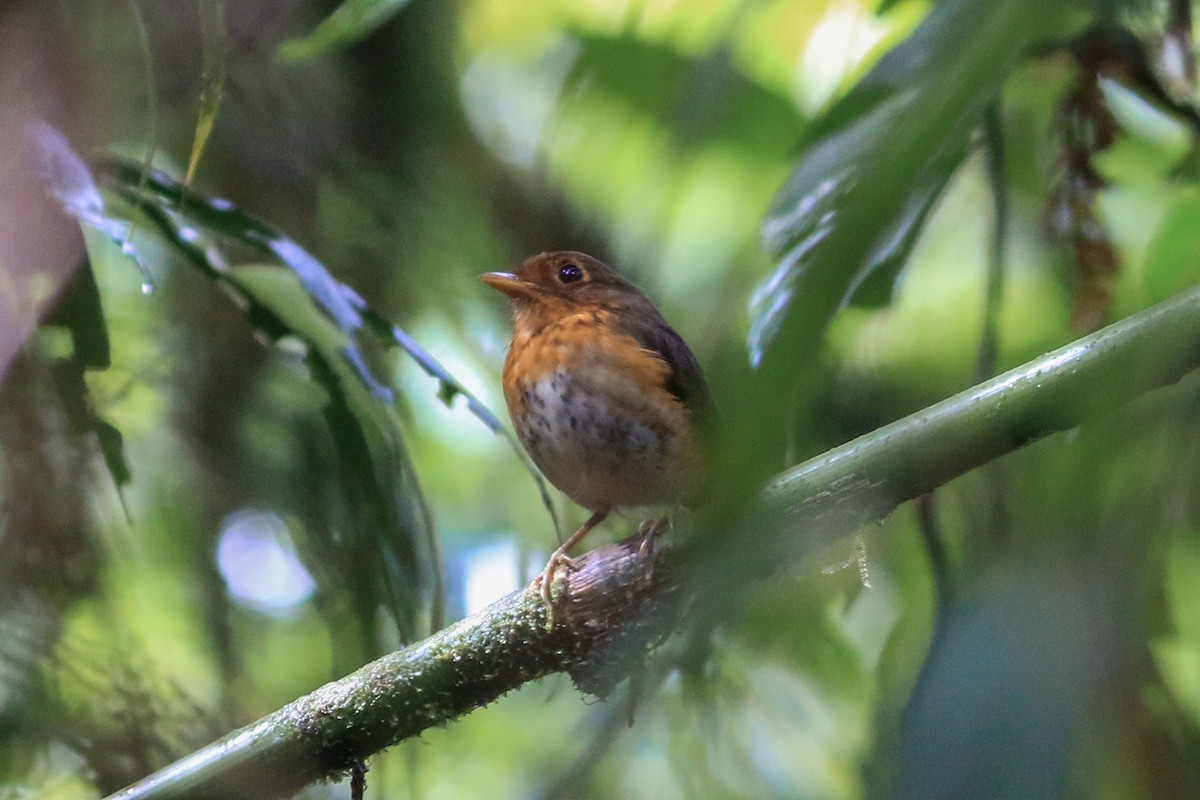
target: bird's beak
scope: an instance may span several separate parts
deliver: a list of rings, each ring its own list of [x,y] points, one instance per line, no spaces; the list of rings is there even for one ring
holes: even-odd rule
[[[533,299],[536,295],[536,287],[531,283],[521,280],[516,274],[503,272],[489,272],[481,275],[481,280],[490,287],[502,292],[514,300],[523,299]]]

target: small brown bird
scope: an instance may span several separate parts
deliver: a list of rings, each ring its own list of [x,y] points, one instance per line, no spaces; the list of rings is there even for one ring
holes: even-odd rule
[[[541,592],[549,608],[551,581],[558,564],[572,564],[566,553],[611,513],[634,516],[695,503],[702,470],[699,431],[712,417],[712,402],[697,360],[682,338],[638,289],[600,261],[580,252],[547,252],[527,259],[515,273],[492,272],[480,276],[486,284],[506,294],[512,302],[514,331],[503,371],[504,394],[518,438],[545,477],[572,500],[593,512],[590,518],[554,552],[541,577]]]

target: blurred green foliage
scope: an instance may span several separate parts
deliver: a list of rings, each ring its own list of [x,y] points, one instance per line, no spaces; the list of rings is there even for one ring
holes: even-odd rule
[[[743,445],[744,485],[970,384],[984,324],[994,324],[1002,369],[1071,339],[1079,297],[1108,297],[1095,313],[1113,320],[1198,283],[1194,98],[1155,92],[1119,68],[1090,79],[1071,43],[1098,19],[1133,30],[1153,64],[1171,41],[1160,3],[1014,2],[813,0],[515,3],[510,0],[236,3],[29,2],[0,10],[0,102],[23,120],[44,119],[67,136],[91,169],[66,157],[46,177],[86,235],[20,180],[31,163],[22,126],[0,119],[0,356],[0,432],[0,797],[94,797],[113,790],[430,628],[443,602],[451,620],[527,580],[554,543],[555,527],[521,461],[469,400],[497,412],[508,308],[475,278],[545,249],[584,249],[614,264],[647,290],[698,353]],[[546,680],[373,761],[367,796],[512,797],[559,791],[570,797],[1194,797],[1200,787],[1200,631],[1197,385],[1193,378],[1078,431],[1042,442],[938,490],[924,519],[906,507],[866,536],[870,589],[850,569],[785,574],[747,592],[709,647],[640,706],[628,731],[617,703],[585,705],[564,680]],[[999,117],[1007,214],[999,316],[984,315],[998,187],[982,158],[980,121],[990,107]],[[1064,98],[1095,88],[1091,133],[1112,126],[1113,142],[1080,155],[1064,131]],[[1094,196],[1056,207],[1065,180],[1095,175]],[[1112,274],[1082,273],[1081,242],[1116,260]],[[446,370],[439,381],[406,351],[406,334]],[[756,346],[776,381],[747,367]],[[346,796],[343,785],[312,787],[311,796]],[[582,511],[558,500],[567,528]]]

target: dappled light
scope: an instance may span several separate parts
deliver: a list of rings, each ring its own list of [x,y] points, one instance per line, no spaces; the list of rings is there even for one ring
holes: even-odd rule
[[[1200,111],[1191,2],[1000,0],[548,0],[335,0],[57,3],[17,0],[0,9],[0,427],[0,798],[355,797],[377,798],[1198,797],[1200,744],[1200,401]],[[617,273],[579,317],[570,372],[604,379],[504,395],[505,357],[551,329],[510,304],[525,259],[562,250],[589,253]],[[569,560],[543,572],[552,551],[578,529],[588,534]],[[520,406],[549,399],[560,413],[524,420]],[[647,457],[686,439],[689,458]]]
[[[274,514],[245,510],[235,512],[223,524],[216,546],[216,563],[232,599],[264,613],[286,613],[310,599],[316,586],[311,576],[298,559],[284,523]]]

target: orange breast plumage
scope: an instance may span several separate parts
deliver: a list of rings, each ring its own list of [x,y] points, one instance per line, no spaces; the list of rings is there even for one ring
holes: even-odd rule
[[[644,509],[679,505],[694,471],[689,410],[666,389],[670,367],[661,357],[643,348],[633,337],[614,329],[605,309],[582,309],[529,331],[516,330],[504,369],[505,395],[518,437],[547,479],[574,501],[589,509],[634,513]]]

